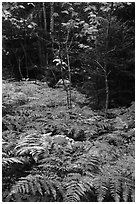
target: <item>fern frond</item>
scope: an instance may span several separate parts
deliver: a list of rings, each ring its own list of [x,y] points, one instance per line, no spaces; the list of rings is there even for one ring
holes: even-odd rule
[[[88,171],[92,172],[93,176],[93,178],[95,174],[99,172],[99,161],[98,157],[94,156],[95,155],[90,155],[87,153],[88,154],[83,154],[83,155],[79,157],[75,163],[76,165],[81,166],[81,169],[85,171],[84,172]]]
[[[46,154],[44,158],[40,160],[40,164],[39,167],[46,168],[47,165],[51,165],[52,167],[52,165],[58,167],[56,166],[61,166],[63,164],[63,160],[62,162],[61,157],[60,159],[59,157],[52,155],[51,154],[49,158]]]
[[[120,202],[120,197],[121,187],[121,183],[119,179],[118,178],[116,179],[116,176],[115,179],[115,180],[112,180],[113,179],[114,179],[114,178],[113,177],[111,180],[109,185],[110,185],[110,193],[113,198],[114,198],[115,202]]]
[[[112,132],[114,133],[108,134],[102,138],[106,141],[111,145],[118,146],[119,146],[123,144],[124,142],[123,136],[122,138],[121,135],[120,131],[116,131]]]
[[[80,202],[80,199],[78,195],[74,193],[73,195],[69,195],[69,196],[65,198],[63,202]]]
[[[13,196],[17,194],[23,195],[21,194],[27,194],[36,196],[37,194],[42,196],[46,195],[50,195],[51,196],[56,200],[57,195],[56,191],[59,190],[60,190],[61,194],[63,192],[60,183],[57,181],[51,181],[43,175],[38,175],[40,174],[33,175],[31,174],[25,177],[20,178],[20,180],[13,186],[11,191],[8,197],[8,199]]]
[[[67,175],[65,182],[65,186],[66,192],[64,200],[64,202],[80,202],[80,201],[82,197],[86,197],[86,193],[91,191],[91,190],[93,187],[93,178],[88,176],[82,176],[81,174],[77,173],[71,173]]]
[[[130,189],[128,184],[126,183],[128,182],[123,182],[122,185],[122,195],[124,202],[128,202],[129,195],[130,193]]]
[[[133,178],[122,177],[121,181],[122,193],[122,200],[123,198],[124,202],[128,202],[128,201],[131,196],[132,202],[134,202],[135,196],[135,189],[134,185],[135,187],[134,180]]]
[[[77,180],[73,180],[69,182],[68,182],[65,187],[66,188],[66,192],[64,200],[64,202],[78,202],[82,199],[80,197],[84,195],[85,194],[84,190],[86,189],[84,189],[82,184],[78,183],[78,182]]]
[[[23,164],[23,163],[19,158],[15,157],[5,157],[3,158],[2,159],[2,164],[3,168],[4,168],[11,165],[16,164]]]
[[[3,152],[2,153],[2,158],[8,158],[9,156],[7,153]]]
[[[88,175],[84,176],[81,178],[82,184],[86,190],[87,191],[91,191],[91,190],[93,187],[93,179],[92,175],[86,174]]]
[[[51,145],[51,141],[48,137],[48,134],[42,134],[44,135],[38,134],[34,133],[24,136],[18,141],[18,143],[14,149],[15,154],[19,156],[24,156],[29,155],[30,157],[30,154],[35,161],[36,163],[39,159],[40,156],[44,154],[47,155],[49,154],[48,148],[49,150]]]
[[[43,147],[37,146],[31,146],[33,147],[29,146],[31,147],[24,147],[18,150],[17,153],[18,156],[22,156],[31,155],[32,157],[35,161],[36,163],[39,159],[40,155],[42,155],[44,152],[45,154],[45,151]],[[47,153],[48,155],[48,150]]]
[[[97,197],[98,202],[102,202],[104,199],[107,193],[108,189],[106,181],[106,177],[105,179],[103,176],[99,176],[95,178],[93,182],[93,185],[96,191]]]
[[[135,202],[135,190],[136,189],[132,188],[131,193],[131,198],[132,202]]]

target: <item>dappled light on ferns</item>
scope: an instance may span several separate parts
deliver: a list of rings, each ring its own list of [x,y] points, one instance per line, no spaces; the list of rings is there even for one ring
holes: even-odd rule
[[[7,109],[7,113],[4,112],[3,121],[3,135],[2,156],[3,178],[3,201],[8,202],[81,202],[100,202],[111,201],[113,202],[134,201],[135,197],[135,153],[134,148],[135,140],[134,109],[112,110],[116,116],[110,119],[87,107],[80,108],[75,100],[75,108],[70,112],[61,101],[63,92],[51,90],[46,94],[44,89],[42,94],[45,93],[44,98],[37,99],[37,104],[34,99],[28,103],[15,108],[15,110]],[[51,103],[50,97],[56,98],[56,94],[60,95],[55,101],[55,107],[51,107]],[[50,107],[46,106],[50,103]]]
[[[114,160],[109,155],[110,150],[98,143],[98,145],[93,145],[89,142],[83,146],[83,142],[75,142],[71,139],[61,135],[50,136],[50,134],[39,134],[35,132],[29,135],[23,134],[18,141],[18,143],[14,149],[14,157],[12,158],[4,156],[3,165],[13,167],[16,163],[25,165],[25,158],[30,157],[32,163],[35,167],[32,166],[26,177],[20,177],[12,187],[10,194],[6,198],[7,202],[16,197],[18,193],[23,200],[23,194],[33,195],[37,197],[37,195],[41,196],[45,202],[48,195],[51,199],[51,201],[56,201],[61,199],[65,202],[80,202],[82,198],[87,197],[88,193],[92,194],[95,191],[97,201],[103,201],[109,194],[115,202],[119,202],[122,198],[125,202],[130,198],[134,198],[134,177],[129,174],[133,171],[133,160],[131,156],[130,161],[131,165],[126,166],[125,157],[123,160],[119,160],[112,162]],[[100,160],[106,157],[110,160],[108,164]],[[115,153],[119,158],[120,158],[119,154]],[[78,143],[76,147],[75,143]],[[105,152],[105,154],[101,153]],[[126,172],[128,168],[128,172]]]
[[[55,180],[54,181],[49,179],[48,177],[45,177],[45,175],[40,175],[35,174],[37,175],[29,175],[25,177],[20,178],[20,180],[16,182],[17,183],[13,186],[11,191],[7,199],[11,199],[9,198],[17,194],[19,194],[23,195],[24,194],[28,194],[32,196],[38,195],[37,194],[41,196],[45,196],[45,200],[46,202],[46,197],[47,195],[51,197],[53,197],[53,201],[56,201],[57,195],[57,193],[61,193],[60,194],[64,191],[63,190],[61,186],[61,183]]]

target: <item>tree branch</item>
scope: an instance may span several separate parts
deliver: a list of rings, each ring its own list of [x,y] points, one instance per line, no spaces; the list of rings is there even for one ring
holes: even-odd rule
[[[103,70],[105,73],[105,68],[96,60],[94,60]]]

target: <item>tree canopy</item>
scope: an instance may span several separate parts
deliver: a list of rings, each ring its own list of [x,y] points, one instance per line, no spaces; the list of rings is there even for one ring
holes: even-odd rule
[[[58,80],[62,78],[71,80],[73,86],[78,88],[82,92],[86,94],[89,99],[94,108],[106,108],[121,105],[129,105],[134,99],[134,90],[135,81],[134,74],[135,66],[134,58],[135,52],[134,48],[135,40],[135,3],[131,2],[111,2],[107,3],[103,2],[35,2],[31,3],[23,2],[3,2],[2,7],[3,33],[3,78],[7,72],[10,76],[14,76],[18,79],[27,78],[36,78],[40,80],[45,79],[50,86],[54,87]],[[57,58],[67,65],[63,68],[61,63],[60,65],[56,63]]]

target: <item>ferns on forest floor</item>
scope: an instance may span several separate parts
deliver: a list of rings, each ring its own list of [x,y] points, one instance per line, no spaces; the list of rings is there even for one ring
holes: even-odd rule
[[[27,194],[31,196],[36,196],[37,194],[41,196],[41,197],[45,196],[45,200],[46,202],[46,197],[47,195],[51,197],[52,198],[53,196],[53,201],[56,201],[57,195],[57,193],[63,194],[63,190],[61,186],[61,183],[55,180],[54,181],[49,179],[48,177],[44,177],[46,176],[41,174],[30,175],[32,174],[29,175],[25,177],[20,178],[20,180],[16,182],[15,186],[14,184],[11,191],[7,198],[7,201],[10,200],[11,197],[17,194],[21,194],[21,197],[23,197],[23,194]]]
[[[110,151],[104,149],[105,153],[110,160],[110,164],[100,162],[100,158],[103,159],[103,155],[101,149],[101,142],[100,144],[100,148],[98,148],[89,142],[85,148],[83,142],[79,142],[76,149],[74,140],[68,138],[63,135],[51,136],[48,134],[39,134],[35,133],[28,135],[24,134],[19,139],[18,143],[14,149],[15,158],[29,157],[33,160],[33,164],[36,168],[36,173],[32,174],[33,166],[26,177],[19,178],[13,186],[11,192],[5,200],[11,200],[14,194],[22,194],[20,195],[32,193],[34,196],[41,195],[41,197],[48,195],[52,197],[55,202],[57,198],[58,190],[62,185],[62,191],[60,191],[64,193],[59,195],[67,202],[79,202],[84,196],[86,200],[86,198],[88,193],[93,193],[94,189],[96,193],[98,201],[102,201],[108,196],[108,192],[110,192],[110,196],[116,201],[127,200],[134,196],[133,193],[134,187],[133,183],[135,178],[130,177],[127,179],[128,175],[124,174],[129,168],[128,173],[129,174],[133,172],[134,162],[129,162],[134,160],[132,157],[130,158],[127,166],[124,158],[123,163],[119,164],[118,165],[118,161],[121,162],[121,157],[119,154],[119,160],[117,160],[111,164],[111,157],[108,156]],[[15,163],[20,163],[22,160],[13,159],[9,158],[9,161],[5,160],[7,165],[15,166]],[[56,175],[57,181],[51,175]],[[53,183],[59,181],[58,186]],[[128,186],[125,186],[126,182]]]
[[[130,110],[124,112],[124,119],[122,115],[117,118],[111,119],[107,119],[91,110],[87,107],[79,108],[76,102],[81,99],[81,95],[72,98],[75,105],[74,109],[70,112],[65,106],[63,93],[56,90],[47,89],[47,93],[42,90],[37,90],[33,98],[33,89],[28,89],[23,85],[26,94],[32,93],[29,102],[24,105],[19,106],[12,110],[12,114],[8,112],[3,116],[3,201],[54,202],[77,202],[86,201],[90,202],[103,201],[134,201],[134,179],[135,166],[134,162],[135,158],[134,151],[135,136],[134,123],[134,116],[128,117]],[[17,92],[22,91],[14,86],[10,86],[11,95],[15,88]],[[124,121],[119,126],[118,121]],[[6,102],[6,97],[3,102]],[[33,88],[36,90],[37,86]],[[126,117],[130,119],[128,121]],[[55,107],[50,106],[55,105]]]

